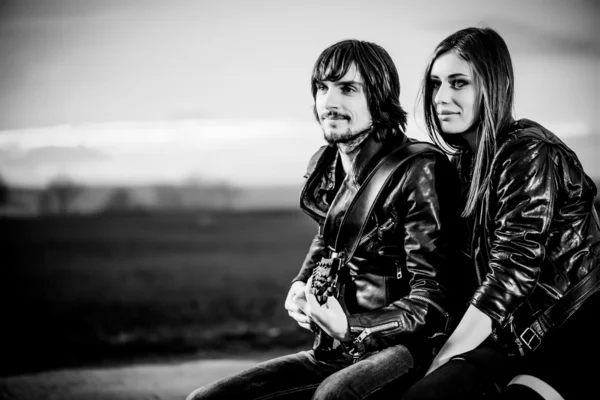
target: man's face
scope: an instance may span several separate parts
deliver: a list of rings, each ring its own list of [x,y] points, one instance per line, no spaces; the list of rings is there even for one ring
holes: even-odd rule
[[[345,75],[339,81],[322,81],[316,83],[317,89],[315,97],[315,107],[326,141],[330,143],[341,144],[350,143],[363,135],[372,126],[372,120],[367,101],[363,80],[355,65],[352,64]]]

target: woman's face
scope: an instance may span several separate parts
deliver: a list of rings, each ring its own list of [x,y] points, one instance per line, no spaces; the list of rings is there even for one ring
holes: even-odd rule
[[[460,57],[452,50],[441,55],[435,60],[429,77],[433,86],[432,99],[442,131],[447,134],[464,134],[475,133],[478,120],[478,96],[475,85],[475,78],[469,63]]]

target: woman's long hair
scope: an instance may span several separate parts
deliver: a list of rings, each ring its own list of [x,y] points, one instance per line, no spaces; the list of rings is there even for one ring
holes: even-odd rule
[[[420,93],[423,103],[426,128],[431,139],[450,154],[464,151],[469,146],[460,134],[445,134],[442,130],[436,112],[436,106],[433,99],[434,86],[430,76],[433,64],[442,54],[452,51],[467,62],[473,70],[475,88],[478,92],[479,111],[474,113],[479,119],[474,122],[477,127],[477,148],[472,178],[467,197],[467,201],[462,213],[464,217],[473,215],[478,208],[491,177],[491,165],[496,149],[496,139],[498,134],[503,131],[511,124],[514,98],[514,78],[511,57],[506,43],[498,33],[489,28],[477,28],[471,27],[456,32],[445,39],[437,46],[426,69]]]

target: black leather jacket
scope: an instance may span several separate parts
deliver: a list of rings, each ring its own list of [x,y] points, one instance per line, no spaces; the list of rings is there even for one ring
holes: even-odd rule
[[[345,286],[344,298],[351,332],[354,338],[370,327],[363,335],[367,352],[401,342],[405,344],[412,339],[420,340],[448,330],[449,315],[453,310],[451,288],[456,288],[451,282],[467,264],[457,265],[453,256],[455,235],[460,228],[458,178],[456,171],[445,155],[437,150],[416,156],[396,172],[390,184],[384,190],[359,246],[347,265],[350,276]],[[319,224],[319,232],[315,237],[300,271],[294,281],[307,281],[317,262],[323,257],[329,257],[329,252],[321,232],[328,210],[338,224],[357,190],[374,166],[393,149],[410,139],[404,136],[393,143],[380,144],[370,139],[359,152],[350,173],[344,177],[336,146],[324,146],[311,160],[300,200],[301,208]],[[335,205],[329,209],[335,196]]]
[[[494,320],[494,334],[510,328],[521,333],[523,326],[531,322],[535,314],[546,309],[591,270],[600,264],[600,233],[594,202],[597,187],[584,172],[575,154],[552,133],[535,122],[524,119],[515,122],[509,131],[498,138],[496,155],[493,160],[491,184],[485,194],[483,205],[478,214],[473,232],[471,253],[475,262],[480,284],[469,302]],[[468,184],[472,154],[466,153],[455,158],[463,183]]]

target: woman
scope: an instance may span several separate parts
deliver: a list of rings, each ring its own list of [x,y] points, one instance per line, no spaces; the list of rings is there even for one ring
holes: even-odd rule
[[[587,367],[584,360],[598,361],[597,332],[592,329],[599,306],[600,224],[593,206],[596,189],[573,152],[552,133],[537,123],[526,119],[515,121],[512,116],[514,88],[513,70],[509,51],[503,39],[492,29],[467,28],[454,33],[439,44],[427,68],[421,94],[423,99],[426,126],[431,139],[449,151],[460,172],[464,199],[463,215],[472,227],[472,236],[466,245],[477,273],[478,285],[461,320],[434,360],[425,377],[410,389],[403,399],[469,399],[492,398],[529,399],[578,399],[596,391],[592,376],[597,367]]]

